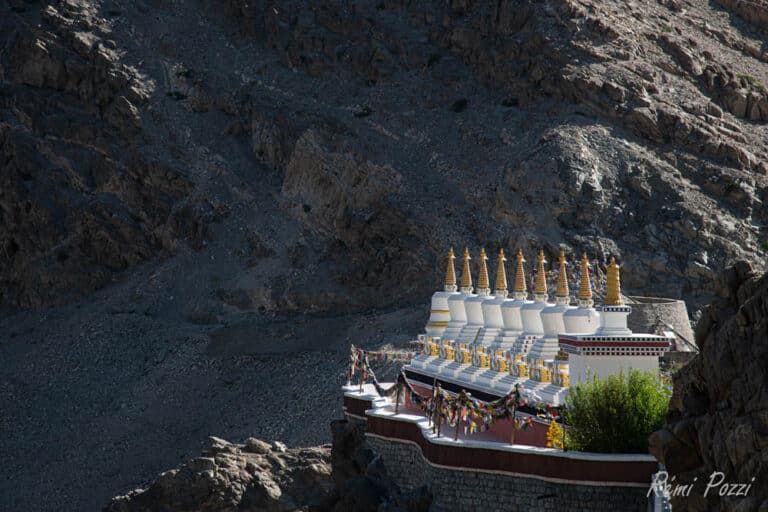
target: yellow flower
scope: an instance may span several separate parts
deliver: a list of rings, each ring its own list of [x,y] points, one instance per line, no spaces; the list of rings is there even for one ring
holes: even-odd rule
[[[563,442],[563,428],[557,421],[552,421],[547,432],[547,442],[546,446],[549,447],[561,449],[564,449]]]

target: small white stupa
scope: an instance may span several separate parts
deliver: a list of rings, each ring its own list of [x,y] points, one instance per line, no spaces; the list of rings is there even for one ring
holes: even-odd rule
[[[450,313],[448,301],[450,297],[460,295],[457,291],[455,270],[454,263],[455,257],[453,247],[451,247],[448,254],[448,258],[445,281],[444,290],[435,292],[432,296],[430,315],[428,322],[425,329],[426,336],[435,338],[442,337],[447,327],[450,320]]]
[[[528,347],[523,348],[514,345],[523,331],[523,326],[521,314],[521,310],[522,306],[531,302],[526,298],[528,297],[524,266],[525,259],[521,248],[516,256],[516,270],[513,291],[513,300],[506,300],[501,306],[501,311],[504,327],[502,334],[502,343],[512,347],[514,352],[522,353],[527,352]]]
[[[558,335],[562,333],[568,332],[565,327],[563,317],[566,312],[575,308],[570,305],[570,293],[568,285],[565,253],[561,250],[559,258],[558,279],[554,306],[544,308],[541,312],[541,317],[544,330],[544,336],[534,341],[529,354],[529,359],[543,362],[553,360],[559,350]]]
[[[460,291],[461,293],[448,298],[448,302],[450,319],[442,338],[446,340],[458,340],[460,334],[467,323],[467,314],[465,302],[468,298],[474,297],[471,271],[469,249],[465,248],[463,259],[463,265]]]
[[[596,331],[599,325],[600,315],[594,307],[590,277],[589,262],[585,251],[581,261],[581,271],[579,293],[578,307],[565,312],[563,316],[564,324],[565,328],[564,333],[590,333]]]
[[[554,306],[548,300],[544,251],[541,249],[538,259],[538,268],[534,291],[534,301],[523,304],[520,309],[523,329],[523,331],[519,337],[512,352],[517,353],[527,353],[530,349],[534,341],[544,336],[544,329],[541,316],[542,311],[546,308]]]
[[[478,337],[477,343],[488,346],[493,350],[504,348],[502,344],[501,334],[504,327],[501,307],[506,302],[511,302],[507,297],[508,294],[506,272],[504,263],[506,260],[503,249],[500,249],[497,261],[497,270],[495,287],[493,299],[482,302],[482,309],[484,321],[484,326]]]
[[[484,328],[485,323],[482,304],[494,299],[494,296],[490,295],[490,282],[487,266],[487,256],[484,248],[481,248],[479,259],[479,272],[476,292],[475,296],[469,297],[464,301],[467,314],[467,322],[461,332],[457,341],[461,343],[470,344],[478,343],[480,331]]]

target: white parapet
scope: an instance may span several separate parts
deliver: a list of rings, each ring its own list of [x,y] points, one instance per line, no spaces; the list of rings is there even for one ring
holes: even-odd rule
[[[569,355],[569,361],[570,383],[574,385],[587,382],[593,377],[604,378],[612,375],[616,375],[623,371],[626,372],[631,369],[645,371],[659,372],[659,359],[658,355],[648,356],[628,356],[624,357],[608,356],[597,356]]]

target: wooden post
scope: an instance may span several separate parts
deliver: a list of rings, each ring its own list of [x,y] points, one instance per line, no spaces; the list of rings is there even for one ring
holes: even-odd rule
[[[443,394],[441,388],[438,383],[438,397],[436,403],[436,408],[437,430],[437,437],[439,438],[441,434],[443,401]]]
[[[434,409],[430,417],[430,420],[432,424],[432,432],[436,434],[436,421],[435,421],[437,413],[437,380],[435,377],[433,380],[432,395],[433,405]]]
[[[399,376],[396,384],[395,384],[397,387],[396,392],[395,413],[396,414],[398,414],[399,407],[399,403],[401,398],[401,383],[399,378]]]
[[[456,418],[454,426],[455,430],[454,435],[454,440],[458,440],[458,431],[460,420],[460,408],[459,408],[461,393],[456,397],[456,400],[453,405],[454,405],[455,409],[454,413]]]

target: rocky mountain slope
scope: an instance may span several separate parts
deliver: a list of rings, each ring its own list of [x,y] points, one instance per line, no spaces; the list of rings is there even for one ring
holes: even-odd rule
[[[72,509],[93,509],[119,490],[134,486],[196,451],[207,433],[240,440],[252,435],[298,443],[320,443],[328,420],[340,412],[332,390],[342,380],[348,342],[404,342],[424,324],[424,301],[438,285],[448,245],[507,249],[586,250],[600,258],[614,253],[625,265],[623,280],[628,292],[684,297],[693,310],[711,299],[715,274],[731,260],[748,260],[758,272],[765,269],[767,97],[766,12],[763,3],[700,0],[626,1],[569,0],[489,2],[312,1],[0,0],[0,391],[0,451],[8,457],[0,492],[16,509],[50,509],[51,500]],[[295,398],[299,401],[291,421],[274,421],[271,415]]]
[[[652,451],[680,484],[694,484],[694,491],[686,498],[673,498],[673,509],[678,510],[764,510],[768,504],[768,379],[766,373],[768,366],[768,275],[757,277],[748,264],[741,263],[725,272],[718,280],[717,299],[706,308],[697,328],[696,337],[701,353],[675,375],[673,396],[666,428],[654,434],[651,439]],[[751,485],[747,495],[727,494],[730,488],[721,496],[722,483]],[[717,484],[719,479],[711,480],[714,471],[722,473],[722,482],[703,496],[708,483]]]

